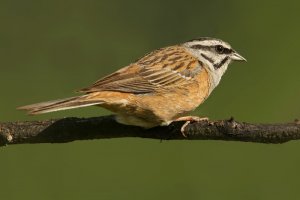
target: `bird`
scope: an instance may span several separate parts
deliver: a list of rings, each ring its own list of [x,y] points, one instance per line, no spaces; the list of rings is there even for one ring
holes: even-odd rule
[[[183,121],[186,123],[182,126],[181,130],[184,136],[185,127],[190,123],[195,121],[208,120],[202,117],[187,115],[205,101],[220,82],[221,78],[232,61],[245,61],[247,60],[234,50],[228,43],[216,38],[206,37],[201,37],[180,44],[169,46],[155,50],[138,59],[134,62],[100,79],[88,87],[78,90],[83,94],[78,96],[28,105],[16,109],[25,110],[32,115],[89,106],[99,106],[109,110],[116,114],[115,118],[118,123],[142,127],[147,129],[159,126],[166,126],[175,121]]]

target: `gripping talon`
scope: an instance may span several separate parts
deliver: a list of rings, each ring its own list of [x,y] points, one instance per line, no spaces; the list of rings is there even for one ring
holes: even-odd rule
[[[201,118],[197,116],[183,116],[185,117],[181,117],[175,120],[176,121],[186,121],[181,128],[181,132],[184,137],[187,137],[186,133],[185,135],[185,130],[186,126],[190,124],[192,122],[208,121],[209,119],[206,117]]]
[[[186,139],[187,135],[185,133],[185,129],[187,125],[189,125],[191,121],[186,121],[184,125],[181,127],[181,132],[182,134]]]

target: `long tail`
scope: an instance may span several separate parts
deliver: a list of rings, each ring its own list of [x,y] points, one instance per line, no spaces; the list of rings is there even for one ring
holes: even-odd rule
[[[89,95],[82,95],[84,96],[73,97],[69,98],[50,101],[34,104],[20,107],[16,109],[24,110],[28,111],[28,113],[33,115],[57,111],[70,109],[95,105],[101,104],[104,102],[97,100],[98,101],[85,98]]]

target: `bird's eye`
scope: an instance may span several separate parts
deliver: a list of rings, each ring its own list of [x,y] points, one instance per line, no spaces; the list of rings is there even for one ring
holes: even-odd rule
[[[215,48],[216,52],[220,54],[224,53],[225,48],[223,46],[219,45],[218,44]]]

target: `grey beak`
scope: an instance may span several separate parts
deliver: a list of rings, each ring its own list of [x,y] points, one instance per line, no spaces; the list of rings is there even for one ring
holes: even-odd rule
[[[243,61],[247,62],[247,60],[239,54],[238,53],[234,51],[232,55],[231,54],[231,59],[235,61]]]

